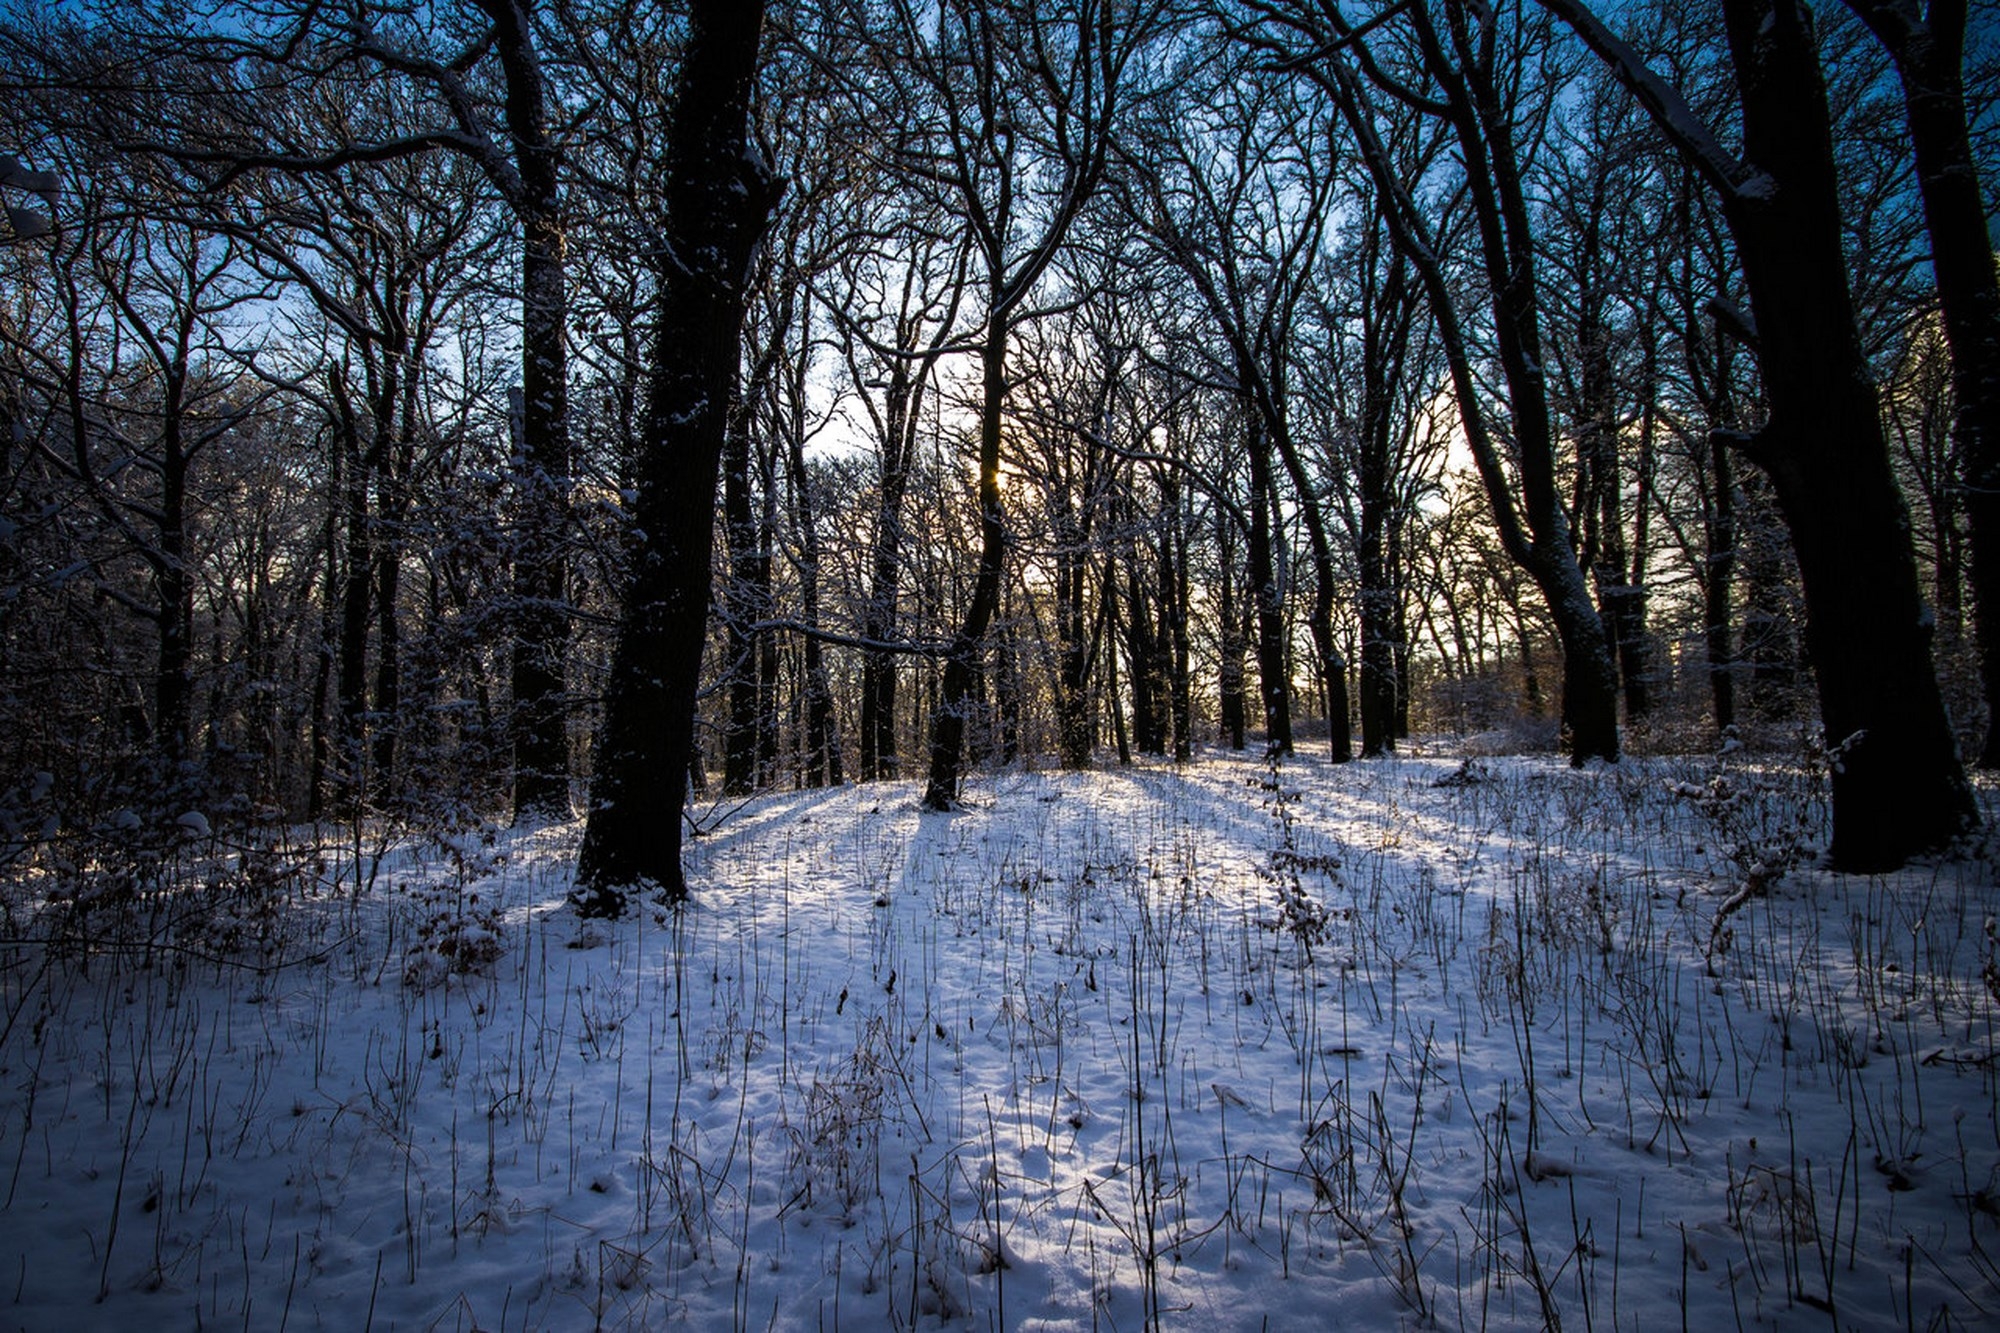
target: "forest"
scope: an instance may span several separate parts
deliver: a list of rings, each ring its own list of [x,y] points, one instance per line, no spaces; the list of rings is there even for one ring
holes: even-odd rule
[[[2000,9],[1976,0],[0,0],[0,1149],[15,1321],[415,1327],[1308,1327],[1629,1326],[1649,1310],[1752,1326],[1975,1327],[2000,1316],[2000,855],[1991,836],[2000,725]]]

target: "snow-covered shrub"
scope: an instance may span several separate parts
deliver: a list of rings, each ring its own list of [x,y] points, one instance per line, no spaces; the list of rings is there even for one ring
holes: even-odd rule
[[[1708,945],[1711,956],[1726,952],[1734,935],[1728,919],[1749,900],[1769,891],[1794,870],[1816,858],[1827,824],[1830,781],[1847,749],[1859,739],[1859,733],[1830,745],[1815,729],[1804,733],[1791,763],[1751,763],[1736,738],[1728,736],[1705,777],[1675,783],[1672,793],[1699,813],[1708,831],[1703,847],[1719,875],[1728,883],[1728,895],[1714,916]]]

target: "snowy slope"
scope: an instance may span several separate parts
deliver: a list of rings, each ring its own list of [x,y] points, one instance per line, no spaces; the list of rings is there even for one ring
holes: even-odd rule
[[[921,815],[909,784],[759,797],[692,843],[690,909],[586,927],[561,907],[578,828],[397,836],[289,831],[249,850],[193,838],[175,891],[141,899],[128,935],[100,907],[83,925],[94,950],[37,942],[66,918],[12,898],[16,939],[0,949],[0,1324],[27,1328],[564,1329],[671,1327],[1134,1329],[1652,1327],[2000,1327],[2000,1140],[1994,861],[1974,856],[1871,879],[1830,876],[1796,853],[1818,834],[1808,778],[1730,757],[1571,770],[1550,759],[1413,757],[1341,766],[1209,756],[1189,767],[995,775],[960,814]]]

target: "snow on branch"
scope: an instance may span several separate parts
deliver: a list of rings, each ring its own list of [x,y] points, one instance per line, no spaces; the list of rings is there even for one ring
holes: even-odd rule
[[[1652,69],[1635,49],[1611,32],[1583,0],[1539,0],[1543,7],[1570,26],[1591,50],[1598,55],[1697,171],[1727,200],[1735,204],[1767,196],[1772,186],[1768,175],[1735,157],[1676,88]]]

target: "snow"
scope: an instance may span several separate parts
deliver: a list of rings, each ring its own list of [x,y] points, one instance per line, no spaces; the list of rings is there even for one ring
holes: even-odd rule
[[[1570,770],[1555,758],[1422,755],[1342,765],[1205,756],[1192,766],[986,776],[963,812],[920,814],[915,782],[760,796],[689,847],[690,910],[581,924],[562,906],[580,829],[280,832],[223,856],[185,842],[175,887],[146,901],[125,944],[95,915],[56,949],[24,941],[65,918],[32,874],[9,889],[16,938],[0,948],[0,1251],[7,1322],[34,1328],[771,1328],[1249,1329],[1694,1325],[1871,1328],[1990,1326],[2000,1312],[1999,901],[1991,859],[1944,860],[1887,877],[1832,877],[1796,844],[1823,834],[1804,778],[1741,753]],[[1747,852],[1766,880],[1744,894]]]

